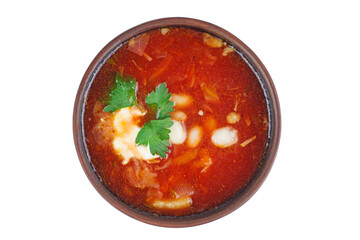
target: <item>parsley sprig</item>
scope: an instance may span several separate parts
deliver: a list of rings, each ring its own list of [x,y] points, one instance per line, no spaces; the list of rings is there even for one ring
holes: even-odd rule
[[[174,105],[174,102],[170,101],[171,94],[169,93],[165,83],[163,83],[154,89],[156,90],[147,95],[146,99],[146,103],[149,107],[154,109],[156,114],[156,119],[164,119],[169,118],[172,116],[168,113],[170,113],[175,110],[173,109]]]
[[[168,151],[169,141],[170,138],[169,133],[171,132],[169,128],[174,124],[170,119],[171,115],[170,114],[173,110],[174,102],[170,101],[171,93],[169,93],[165,83],[163,83],[156,87],[154,91],[147,95],[145,101],[147,106],[155,115],[154,119],[146,122],[139,132],[134,142],[139,145],[149,145],[150,151],[153,155],[157,154],[164,159]],[[116,74],[116,85],[114,89],[110,94],[110,99],[109,104],[103,109],[108,112],[114,112],[119,109],[132,106],[137,105],[136,92],[136,80],[131,78],[123,78],[120,74]]]
[[[129,77],[127,78],[122,77],[119,73],[116,73],[115,82],[116,80],[116,85],[115,87],[110,94],[110,98],[109,105],[108,105],[102,110],[104,111],[113,113],[114,112],[119,109],[132,106],[137,105],[136,92],[136,80]]]
[[[169,93],[165,83],[163,83],[154,89],[156,91],[152,91],[146,98],[146,103],[148,107],[154,110],[156,120],[152,120],[144,124],[143,128],[139,132],[136,138],[135,143],[146,146],[149,145],[150,151],[154,156],[155,152],[163,158],[165,157],[168,150],[169,142],[169,133],[172,132],[168,129],[174,124],[170,119],[171,115],[170,114],[173,110],[174,102],[170,101],[171,94]]]
[[[168,150],[169,142],[169,135],[170,131],[168,128],[172,126],[173,122],[168,117],[167,119],[157,120],[152,120],[144,124],[144,125],[137,135],[135,142],[140,145],[145,145],[145,146],[149,145],[150,151],[153,155],[157,154],[163,158],[165,158],[166,154]]]

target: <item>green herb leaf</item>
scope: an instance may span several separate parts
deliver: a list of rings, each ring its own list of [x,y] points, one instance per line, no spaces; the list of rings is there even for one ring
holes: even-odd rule
[[[169,93],[165,83],[163,83],[154,89],[156,90],[152,92],[146,97],[146,103],[147,105],[155,108],[156,115],[156,119],[161,119],[170,118],[171,116],[169,113],[173,112],[174,102],[170,101],[171,94]]]
[[[136,144],[145,146],[149,145],[150,151],[153,155],[157,154],[164,159],[168,150],[170,135],[169,137],[170,130],[169,128],[174,124],[170,119],[171,115],[169,113],[173,112],[174,103],[170,100],[171,94],[169,93],[165,83],[163,83],[157,87],[146,97],[145,101],[148,107],[156,112],[155,120],[153,120],[146,122],[138,134],[135,140]],[[116,75],[116,87],[111,91],[109,104],[102,110],[104,111],[112,113],[119,109],[137,105],[136,92],[136,80],[132,78],[124,78],[118,72]]]
[[[174,124],[173,121],[170,120],[170,118],[165,118],[167,119],[156,120],[152,120],[150,121],[150,125],[156,132],[162,140],[169,140],[170,138],[169,133],[172,131],[168,129]]]
[[[164,159],[168,150],[170,136],[169,135],[170,131],[171,132],[169,128],[174,124],[170,119],[171,115],[170,114],[173,110],[174,102],[170,101],[171,94],[169,93],[165,83],[163,83],[154,89],[156,90],[152,92],[146,97],[146,103],[148,107],[154,109],[156,114],[156,120],[152,120],[146,123],[140,131],[137,136],[136,141],[137,144],[145,145],[145,146],[149,145],[150,151],[153,155],[158,154]]]
[[[168,118],[160,120],[152,120],[149,122],[144,124],[143,128],[139,132],[136,138],[136,144],[145,145],[145,146],[149,145],[150,151],[153,155],[157,154],[163,158],[165,158],[166,154],[168,150],[169,142],[169,133],[171,132],[168,128],[172,126],[173,122]]]
[[[109,105],[106,106],[103,110],[103,111],[108,112],[114,112],[119,109],[132,106],[137,105],[136,92],[136,80],[131,78],[126,78],[122,77],[118,72],[116,75],[116,84],[115,89],[111,91]]]

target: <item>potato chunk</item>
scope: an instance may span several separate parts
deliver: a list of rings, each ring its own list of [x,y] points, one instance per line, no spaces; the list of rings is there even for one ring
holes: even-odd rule
[[[203,36],[203,40],[206,45],[212,48],[219,48],[223,46],[224,42],[222,40],[207,33],[204,33]]]
[[[152,207],[160,209],[180,209],[185,208],[191,205],[192,204],[192,200],[191,197],[187,196],[185,197],[181,197],[181,198],[170,200],[172,199],[166,200],[155,200],[151,205]]]
[[[239,114],[235,112],[232,112],[228,114],[226,118],[227,122],[230,124],[234,124],[240,121],[240,114]]]
[[[168,28],[162,28],[161,30],[161,34],[164,35],[165,35],[171,30]]]
[[[230,53],[235,51],[233,47],[225,47],[223,50],[222,56],[226,56]]]
[[[230,146],[234,144],[238,141],[237,130],[231,127],[227,126],[227,127],[220,128],[215,130],[212,135],[211,139],[212,143],[216,146],[225,148]]]

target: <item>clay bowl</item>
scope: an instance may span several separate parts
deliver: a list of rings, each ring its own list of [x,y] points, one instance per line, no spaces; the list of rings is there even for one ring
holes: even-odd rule
[[[82,80],[78,90],[75,102],[73,118],[73,129],[75,145],[82,167],[90,181],[97,191],[112,205],[117,209],[129,216],[143,222],[154,225],[166,227],[188,227],[203,224],[220,218],[232,212],[241,206],[252,197],[262,184],[269,173],[274,161],[279,144],[280,134],[280,111],[278,97],[273,83],[269,74],[260,60],[245,44],[236,37],[227,31],[210,23],[194,19],[184,18],[167,18],[150,21],[137,26],[119,35],[103,48],[91,63]],[[90,159],[85,142],[83,116],[85,101],[88,89],[98,70],[117,48],[132,37],[156,28],[170,27],[174,26],[191,28],[209,33],[222,39],[233,46],[243,57],[248,63],[258,77],[258,79],[263,87],[268,104],[269,118],[269,138],[267,148],[263,158],[263,163],[246,187],[239,192],[225,203],[213,210],[189,216],[179,217],[169,217],[156,215],[141,211],[127,204],[117,197],[101,182],[92,165]]]

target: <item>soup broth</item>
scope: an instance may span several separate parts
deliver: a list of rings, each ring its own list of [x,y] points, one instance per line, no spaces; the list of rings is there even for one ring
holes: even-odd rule
[[[99,177],[109,190],[126,203],[146,212],[167,216],[186,216],[210,210],[226,202],[247,185],[261,165],[268,141],[268,110],[265,95],[257,77],[241,56],[232,46],[220,39],[207,33],[193,29],[178,27],[171,27],[148,31],[126,42],[115,51],[101,67],[95,77],[87,94],[84,115],[84,129],[87,149],[91,158],[91,162]],[[172,123],[169,144],[165,157],[151,154],[146,146],[140,149],[133,139],[145,123],[155,117],[146,104],[146,97],[164,82],[171,96],[170,100],[174,103],[174,110],[170,114]],[[129,77],[136,80],[136,92],[137,105],[119,109],[113,112],[107,112],[103,109],[109,104],[111,91],[114,89],[116,76]]]

